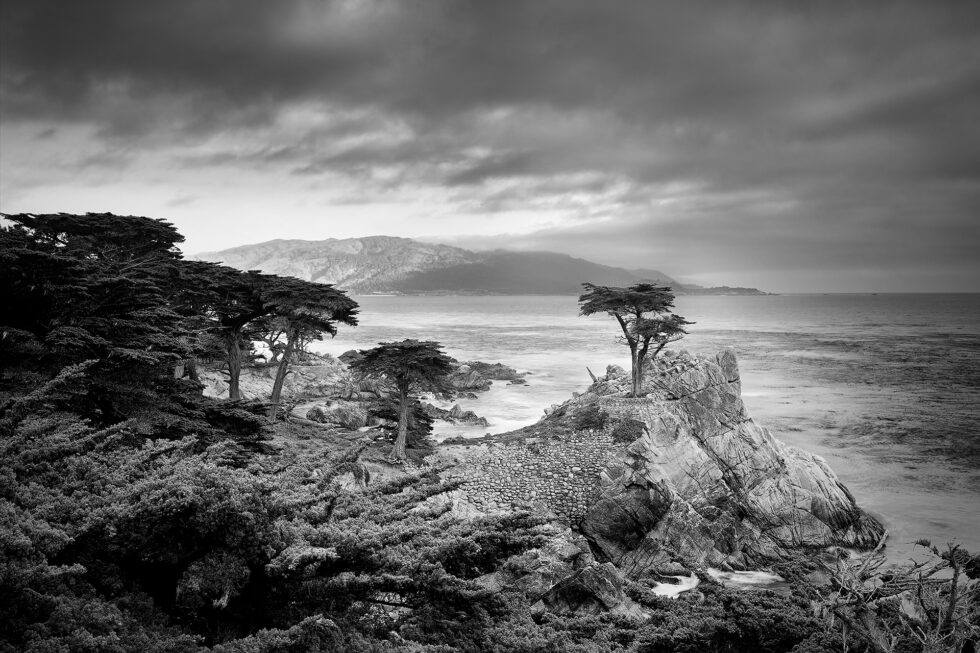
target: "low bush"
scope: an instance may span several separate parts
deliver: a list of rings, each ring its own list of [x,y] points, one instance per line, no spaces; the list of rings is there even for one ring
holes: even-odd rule
[[[608,414],[595,404],[589,404],[575,415],[572,421],[572,427],[576,430],[599,430],[604,428],[609,418]]]
[[[642,436],[646,428],[644,423],[635,419],[629,418],[616,423],[612,431],[612,437],[615,443],[630,443]]]

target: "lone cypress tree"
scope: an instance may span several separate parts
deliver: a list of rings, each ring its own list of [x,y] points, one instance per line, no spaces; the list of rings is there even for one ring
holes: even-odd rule
[[[372,349],[359,351],[361,357],[351,363],[351,368],[362,374],[386,379],[395,385],[399,394],[399,415],[398,434],[391,456],[404,460],[406,456],[406,448],[411,391],[438,390],[443,387],[445,378],[452,370],[451,358],[441,351],[441,346],[438,342],[407,339],[399,342],[384,342]]]
[[[671,288],[647,283],[637,284],[626,288],[602,286],[584,282],[585,293],[579,297],[580,315],[590,315],[603,312],[615,318],[622,329],[624,341],[628,344],[631,354],[632,380],[631,396],[640,397],[642,382],[642,366],[652,344],[654,348],[651,358],[655,358],[668,343],[681,339],[687,332],[684,327],[693,323],[671,312],[674,305],[674,294]]]

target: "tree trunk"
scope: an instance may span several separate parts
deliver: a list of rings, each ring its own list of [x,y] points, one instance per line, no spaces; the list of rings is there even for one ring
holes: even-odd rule
[[[399,389],[400,398],[399,415],[398,434],[393,448],[391,453],[392,457],[404,460],[407,458],[406,450],[408,425],[409,403],[408,388],[400,384]]]
[[[640,392],[642,381],[642,362],[637,349],[634,345],[631,349],[632,377],[632,389],[631,396],[635,398],[640,396]]]
[[[187,361],[186,366],[186,372],[188,377],[193,381],[200,384],[200,378],[198,368],[198,362],[197,358],[192,358]]]
[[[288,367],[298,334],[296,331],[290,331],[287,336],[287,341],[285,349],[279,362],[270,400],[271,404],[269,412],[269,418],[270,422],[275,422],[276,415],[280,401],[281,393],[285,378],[288,372]]]
[[[239,384],[241,369],[241,352],[239,332],[237,330],[232,332],[228,336],[228,340],[229,392],[229,399],[233,401],[241,399]]]
[[[640,397],[642,392],[643,364],[648,353],[649,347],[649,340],[645,339],[637,347],[634,353],[635,362],[634,366],[633,387],[633,397]]]

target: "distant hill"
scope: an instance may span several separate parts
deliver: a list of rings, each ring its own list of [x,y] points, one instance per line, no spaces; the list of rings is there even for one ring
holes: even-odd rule
[[[625,269],[602,265],[563,254],[548,252],[529,252],[496,251],[480,254],[481,260],[410,274],[395,287],[402,292],[471,292],[478,291],[500,294],[577,294],[582,291],[581,284],[585,280],[599,285],[624,286],[642,281],[659,281],[665,285],[676,285],[676,281],[661,273],[656,272],[643,278]]]
[[[552,252],[517,252],[505,250],[475,252],[445,245],[435,245],[399,237],[374,236],[370,237],[316,241],[296,240],[276,240],[219,251],[195,254],[192,258],[218,262],[241,269],[253,269],[336,285],[355,294],[384,293],[509,294],[577,294],[581,292],[581,283],[587,281],[601,285],[626,286],[644,281],[657,282],[672,286],[678,294],[763,294],[756,289],[723,287],[716,289],[684,285],[656,269],[631,270],[598,264],[590,261]]]
[[[298,277],[307,280],[334,284],[355,293],[390,292],[408,275],[478,261],[476,254],[467,250],[444,245],[433,245],[405,238],[381,236],[344,239],[330,239],[318,241],[294,240],[276,240],[214,252],[206,252],[195,255],[195,259],[219,262],[240,269],[257,269],[268,273]]]

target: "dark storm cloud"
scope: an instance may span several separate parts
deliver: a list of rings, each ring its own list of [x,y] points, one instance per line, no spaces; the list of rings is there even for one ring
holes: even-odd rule
[[[0,42],[0,90],[4,120],[92,125],[106,141],[146,148],[230,134],[216,149],[181,155],[173,164],[200,168],[280,166],[298,176],[340,175],[362,183],[365,198],[380,187],[441,187],[466,208],[487,213],[560,207],[601,223],[558,226],[534,237],[545,247],[604,246],[593,255],[610,260],[632,247],[652,252],[668,241],[676,252],[701,242],[706,252],[722,241],[776,268],[823,257],[827,265],[927,263],[929,254],[965,258],[964,245],[978,242],[980,162],[980,4],[964,2],[783,3],[779,2],[461,2],[264,0],[139,2],[4,1]],[[283,112],[296,105],[322,108],[326,117],[282,134]]]

